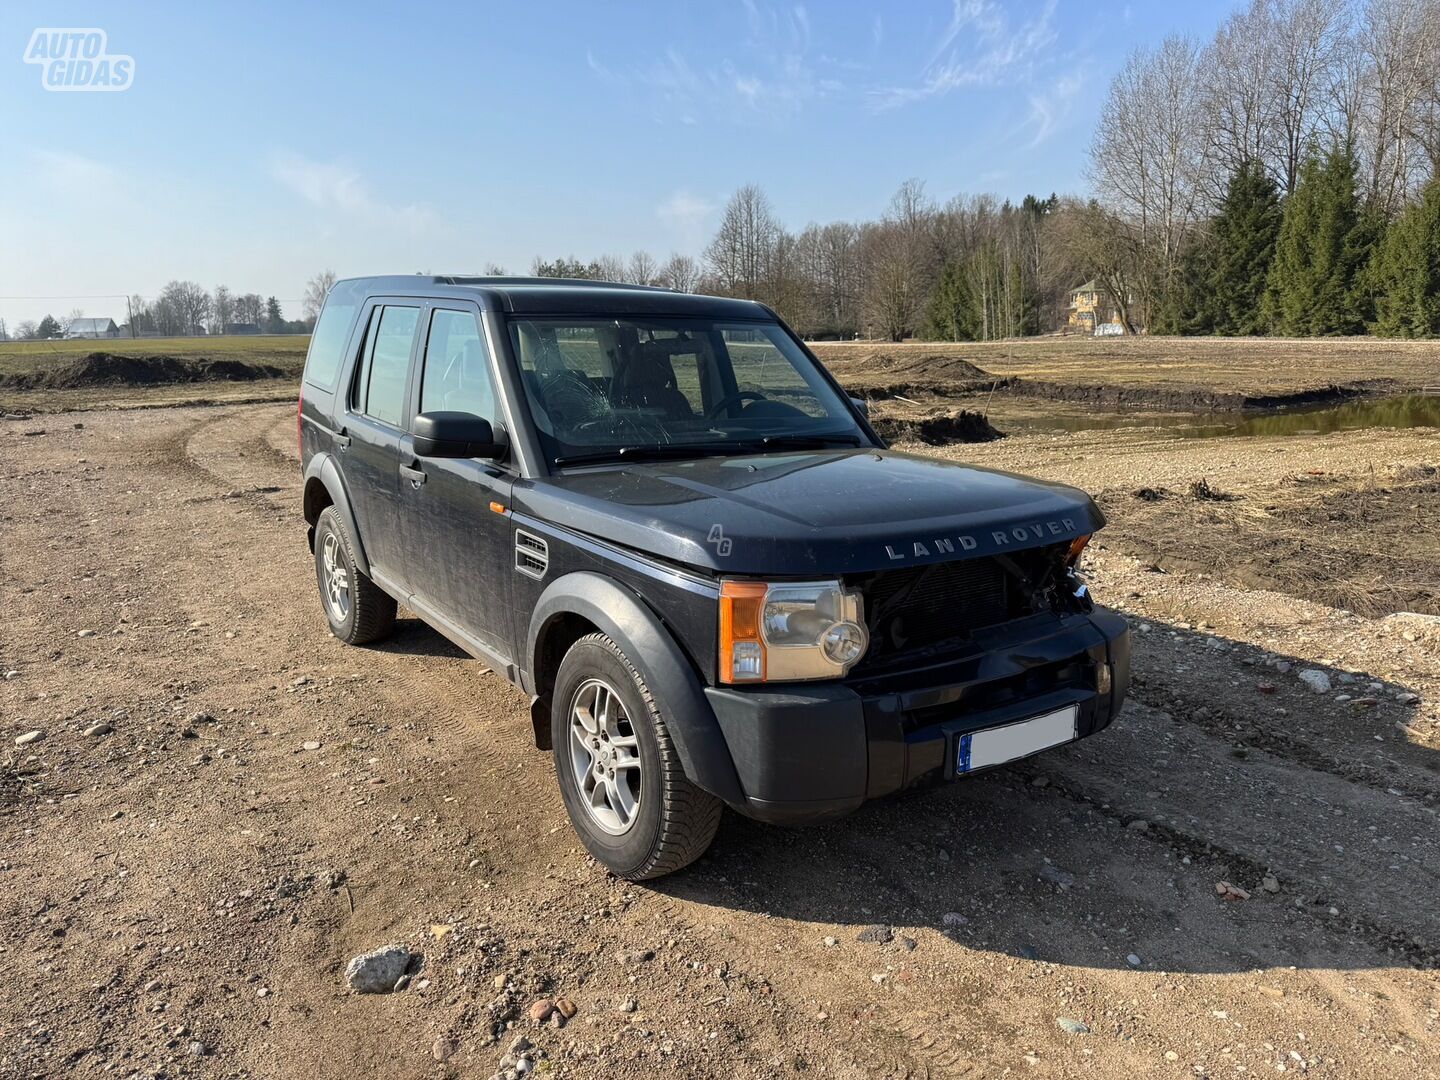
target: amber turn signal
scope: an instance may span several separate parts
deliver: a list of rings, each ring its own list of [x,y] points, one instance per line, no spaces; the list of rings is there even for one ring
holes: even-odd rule
[[[768,586],[760,582],[726,580],[721,583],[719,622],[720,680],[725,683],[764,681],[767,656],[761,634],[761,622]]]

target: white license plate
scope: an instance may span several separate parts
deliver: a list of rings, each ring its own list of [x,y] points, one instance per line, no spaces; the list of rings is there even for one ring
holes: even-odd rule
[[[1048,748],[1073,741],[1077,736],[1076,727],[1079,706],[1071,706],[1040,716],[1002,726],[962,735],[956,742],[956,775],[962,774],[1020,759]]]

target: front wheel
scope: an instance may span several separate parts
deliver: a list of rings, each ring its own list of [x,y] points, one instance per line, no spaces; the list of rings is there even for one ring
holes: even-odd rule
[[[699,858],[710,845],[718,826],[722,803],[693,784],[685,775],[666,726],[644,680],[619,646],[598,632],[576,641],[561,663],[552,700],[552,745],[562,798],[574,828],[591,854],[619,877],[640,881],[670,874]]]
[[[397,606],[395,601],[359,570],[355,560],[353,542],[342,519],[333,507],[327,507],[320,515],[315,528],[314,549],[317,579],[323,607],[333,635],[346,644],[358,645],[387,637],[394,626]]]

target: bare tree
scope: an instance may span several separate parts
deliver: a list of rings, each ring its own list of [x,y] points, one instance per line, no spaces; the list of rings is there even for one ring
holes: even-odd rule
[[[632,254],[626,269],[624,280],[629,284],[650,285],[655,282],[658,268],[654,258],[641,249]]]
[[[315,275],[307,284],[302,304],[303,318],[308,322],[313,322],[318,317],[328,293],[338,279],[335,272],[327,269]]]
[[[1214,167],[1206,172],[1207,200],[1217,202],[1226,177],[1246,162],[1258,161],[1268,168],[1276,169],[1280,157],[1276,140],[1278,106],[1274,95],[1276,55],[1270,0],[1253,0],[1249,7],[1232,13],[1202,55],[1201,64],[1207,75],[1201,86],[1202,121]]]
[[[689,256],[672,253],[665,263],[660,267],[657,276],[660,285],[683,292],[695,292],[699,281],[699,268],[694,259]]]
[[[265,320],[265,299],[258,294],[254,293],[249,293],[234,298],[234,321],[238,323],[246,323],[261,326]]]
[[[855,335],[861,324],[859,300],[863,282],[859,227],[849,222],[836,222],[824,226],[808,225],[798,239],[799,258],[812,290],[813,322],[806,330],[830,336],[846,337]]]
[[[1337,66],[1341,61],[1349,33],[1346,0],[1270,0],[1268,7],[1268,26],[1262,27],[1270,40],[1273,62],[1268,65],[1266,91],[1274,110],[1274,123],[1279,160],[1275,171],[1284,194],[1293,192],[1304,160],[1313,150],[1316,137],[1324,127],[1329,91],[1334,85]]]
[[[34,340],[38,335],[38,324],[33,320],[23,320],[16,325],[15,337],[19,340]]]
[[[173,280],[162,289],[153,306],[157,327],[163,335],[193,335],[202,333],[211,307],[211,296],[196,282]]]
[[[85,313],[82,308],[76,307],[61,318],[59,322],[62,333],[68,332],[69,328],[76,320],[85,318]]]
[[[237,321],[235,317],[235,299],[229,288],[223,285],[218,285],[212,293],[211,332],[219,334],[225,333],[227,325]]]
[[[716,235],[706,251],[706,260],[720,287],[728,293],[748,299],[762,299],[767,269],[780,228],[767,198],[759,187],[753,184],[742,187],[733,194],[728,202]]]
[[[1143,325],[1141,314],[1137,312],[1136,306],[1147,271],[1143,246],[1134,223],[1119,216],[1096,201],[1092,200],[1086,203],[1071,202],[1063,205],[1056,219],[1058,240],[1069,252],[1080,272],[1093,277],[1105,300],[1114,307],[1118,318],[1126,333],[1135,334]]]
[[[1148,321],[1156,296],[1174,280],[1185,245],[1201,211],[1205,171],[1208,166],[1199,95],[1201,80],[1198,48],[1188,38],[1169,37],[1154,52],[1136,51],[1112,82],[1091,151],[1093,180],[1102,204],[1134,228],[1145,268],[1138,290],[1142,318]]]
[[[1423,126],[1434,114],[1429,105],[1435,100],[1440,27],[1436,0],[1369,0],[1364,10],[1358,39],[1366,61],[1359,139],[1370,203],[1387,214],[1395,212],[1420,181],[1427,158],[1433,159],[1440,137]]]

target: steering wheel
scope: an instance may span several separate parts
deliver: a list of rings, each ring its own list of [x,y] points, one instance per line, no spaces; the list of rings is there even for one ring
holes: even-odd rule
[[[705,414],[705,419],[713,419],[730,406],[746,400],[768,400],[767,396],[761,392],[750,390],[741,390],[725,396],[709,408]]]

